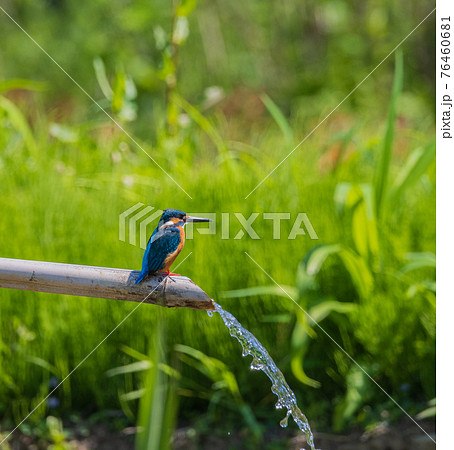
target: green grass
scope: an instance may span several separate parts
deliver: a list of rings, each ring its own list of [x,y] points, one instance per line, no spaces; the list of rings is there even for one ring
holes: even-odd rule
[[[3,257],[139,269],[143,250],[118,240],[118,215],[139,201],[162,209],[170,207],[194,213],[242,212],[247,218],[251,212],[276,212],[307,213],[320,241],[312,241],[307,235],[287,240],[291,225],[284,223],[281,240],[272,240],[272,223],[258,218],[253,225],[262,239],[221,240],[219,228],[216,235],[197,235],[188,242],[179,260],[194,252],[177,271],[190,277],[259,338],[284,372],[310,420],[315,420],[315,430],[332,425],[335,412],[332,406],[346,400],[354,378],[352,363],[320,332],[305,352],[304,365],[308,376],[319,381],[319,390],[301,383],[290,362],[297,349],[291,339],[298,316],[290,299],[273,295],[221,299],[222,292],[271,283],[245,254],[246,250],[278,283],[294,286],[302,258],[317,244],[356,245],[350,226],[337,216],[334,195],[339,182],[372,183],[384,144],[387,154],[380,186],[396,178],[412,150],[426,145],[432,133],[431,125],[424,130],[397,129],[391,137],[384,108],[355,121],[355,132],[335,121],[324,125],[245,201],[245,197],[288,153],[292,138],[298,142],[320,119],[303,112],[289,124],[269,97],[262,97],[270,113],[265,126],[250,127],[245,144],[229,141],[229,130],[242,124],[228,123],[220,111],[208,119],[180,97],[176,102],[190,117],[190,125],[172,136],[158,130],[156,141],[140,143],[190,194],[191,200],[142,152],[104,118],[72,127],[71,133],[52,137],[49,132],[50,119],[36,106],[31,128],[25,118],[25,106],[0,98],[0,161],[1,195],[0,248]],[[371,264],[375,286],[365,302],[348,273],[334,260],[329,260],[317,278],[321,295],[343,302],[354,302],[359,308],[348,318],[340,311],[330,313],[323,323],[326,330],[372,373],[394,397],[412,410],[433,396],[433,366],[426,361],[433,356],[433,306],[422,291],[407,295],[409,283],[391,280],[404,264],[408,252],[434,252],[434,167],[415,162],[419,176],[413,176],[412,189],[402,190],[393,201],[392,211],[377,224],[384,239],[379,242],[380,261]],[[48,391],[51,375],[61,380],[137,305],[124,302],[7,290],[0,290],[0,416],[19,422]],[[241,394],[260,418],[280,419],[281,414],[273,412],[274,399],[264,376],[252,372],[218,317],[210,318],[204,312],[189,310],[158,310],[155,306],[142,305],[55,393],[62,403],[57,414],[90,413],[102,409],[122,407],[131,420],[137,420],[137,401],[121,402],[120,395],[141,387],[143,378],[136,374],[108,378],[107,371],[135,361],[121,349],[125,347],[150,355],[150,342],[156,335],[156,323],[164,316],[168,333],[165,352],[170,361],[176,344],[192,347],[224,362],[236,376]],[[208,398],[197,398],[196,389],[193,397],[181,397],[178,417],[192,421],[207,408]],[[377,389],[369,386],[361,403],[394,409]],[[185,380],[197,380],[210,391],[211,380],[200,381],[200,373],[186,364],[178,365]],[[409,275],[414,285],[422,282],[428,277],[424,268]],[[331,169],[334,153],[341,145],[345,156]],[[44,404],[29,420],[33,421],[49,413]],[[411,383],[410,394],[399,390],[402,383]],[[241,228],[232,218],[231,237]],[[403,365],[400,355],[407,355]]]

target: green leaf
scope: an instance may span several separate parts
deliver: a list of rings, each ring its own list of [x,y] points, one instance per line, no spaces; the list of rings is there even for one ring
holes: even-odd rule
[[[132,391],[131,391],[127,393],[121,394],[121,400],[125,401],[129,401],[136,400],[142,397],[143,397],[146,392],[146,389],[140,389]]]
[[[333,300],[325,300],[310,308],[307,314],[299,310],[296,311],[298,321],[292,334],[291,343],[293,355],[291,361],[291,366],[292,372],[297,379],[304,384],[317,388],[321,386],[320,382],[309,377],[305,372],[303,367],[304,357],[308,350],[310,343],[310,338],[314,338],[316,334],[314,330],[318,324],[328,317],[331,313],[336,312],[342,314],[349,314],[357,308],[357,305],[349,302],[341,302]]]
[[[432,406],[422,411],[416,415],[416,419],[419,420],[425,419],[428,418],[432,418],[436,416],[436,406]]]
[[[111,102],[112,111],[116,113],[120,112],[122,110],[123,106],[126,88],[126,80],[124,72],[120,71],[116,71],[113,87],[113,94]]]
[[[129,364],[111,369],[106,372],[106,375],[110,377],[122,374],[133,373],[135,372],[147,370],[151,368],[153,364],[147,360],[142,360],[144,361],[139,361]]]
[[[24,79],[10,79],[8,80],[4,80],[0,81],[0,93],[3,92],[13,90],[19,90],[42,91],[46,90],[47,85],[45,83],[37,81]]]
[[[181,0],[175,10],[175,15],[179,17],[185,17],[189,16],[196,6],[197,4],[197,0]]]
[[[149,360],[149,356],[134,349],[125,345],[121,345],[121,347],[120,347],[122,351],[135,359],[140,361],[145,360]]]
[[[410,253],[406,255],[406,259],[410,262],[403,266],[400,270],[401,273],[406,273],[415,270],[426,268],[436,268],[436,255],[430,252],[425,253]]]
[[[336,212],[340,215],[343,215],[346,211],[348,209],[352,208],[353,204],[359,200],[352,195],[353,191],[353,183],[347,182],[341,182],[336,185],[334,193],[334,200]]]
[[[227,365],[218,359],[207,356],[202,352],[191,347],[180,344],[175,346],[175,350],[179,352],[190,356],[201,364],[193,364],[199,371],[208,377],[214,382],[219,383],[227,388],[235,398],[239,398],[240,394],[239,388],[233,373],[228,369]],[[190,360],[185,359],[186,362],[190,363]]]
[[[320,303],[311,308],[309,311],[310,316],[317,322],[319,322],[323,320],[327,317],[333,312],[337,312],[343,314],[347,314],[357,309],[357,305],[353,303],[349,302],[341,302],[332,300],[328,300]]]
[[[282,289],[278,286],[274,285],[269,286],[259,286],[241,289],[235,290],[225,291],[221,293],[221,298],[234,298],[254,296],[270,295],[274,295],[288,298],[288,295],[284,292],[287,292],[294,300],[297,296],[297,291],[295,287],[286,285],[281,285]]]
[[[110,101],[112,101],[113,95],[113,91],[108,80],[104,63],[101,58],[95,58],[93,61],[94,71],[95,69],[95,75],[102,92],[106,98]]]
[[[344,248],[339,252],[339,256],[343,262],[345,267],[349,273],[352,280],[357,290],[360,297],[364,299],[368,297],[373,289],[374,285],[374,279],[370,271],[364,258],[349,249]]]
[[[200,351],[188,346],[179,344],[175,346],[175,350],[181,353],[182,360],[194,367],[204,375],[211,379],[213,382],[212,388],[221,391],[210,396],[210,404],[216,403],[223,395],[223,391],[229,392],[234,401],[237,408],[238,408],[246,422],[250,427],[256,437],[261,436],[261,427],[257,422],[253,413],[249,406],[247,406],[242,398],[237,381],[235,376],[223,362],[214,358],[208,356]]]
[[[55,375],[58,375],[58,371],[57,368],[41,358],[33,356],[25,356],[26,361],[36,365]]]
[[[337,431],[341,431],[348,420],[351,419],[360,406],[369,398],[372,386],[368,377],[358,366],[352,365],[346,377],[347,387],[347,392],[342,402],[336,406],[333,419],[334,425],[334,429]]]
[[[377,226],[374,213],[374,202],[373,187],[369,184],[362,184],[358,187],[361,191],[361,198],[354,209],[352,220],[352,233],[356,248],[359,254],[368,260],[373,256],[377,255],[379,251],[379,246]]]
[[[367,183],[362,184],[344,183],[339,183],[335,188],[334,198],[336,209],[339,214],[344,214],[350,210],[352,217],[352,236],[358,253],[368,260],[373,256],[377,255],[379,251],[379,246],[377,226],[374,211],[374,199],[373,186]]]
[[[167,48],[166,50],[165,50],[161,53],[162,59],[162,67],[159,71],[159,77],[166,82],[174,77],[175,77],[176,72],[176,68],[170,52]]]
[[[261,318],[261,322],[266,323],[289,323],[293,320],[291,319],[293,318],[291,314],[266,314]]]
[[[172,39],[173,44],[178,45],[182,45],[186,40],[189,35],[189,25],[188,20],[186,17],[180,16],[176,20],[173,32]]]
[[[366,298],[373,288],[374,280],[372,275],[364,258],[353,251],[338,244],[325,245],[318,245],[308,252],[302,262],[302,269],[299,273],[299,277],[297,280],[297,284],[301,297],[309,289],[313,289],[318,285],[314,277],[318,274],[322,266],[328,257],[332,255],[337,255],[345,266],[360,297]]]
[[[417,183],[417,182],[435,160],[436,150],[435,139],[422,148],[418,148],[411,153],[407,159],[404,166],[399,173],[389,194],[389,203],[394,204],[402,195],[405,190]]]
[[[436,398],[432,398],[428,403],[428,408],[422,411],[416,415],[416,420],[420,420],[437,416],[436,415]]]
[[[37,145],[31,129],[30,128],[25,117],[17,106],[7,98],[0,96],[0,108],[4,110],[7,114],[8,118],[13,126],[21,135],[23,139],[26,146],[31,153],[37,153]]]
[[[315,388],[320,388],[322,383],[309,377],[305,372],[303,366],[303,359],[304,353],[300,353],[294,356],[291,360],[290,366],[293,374],[300,382],[308,386]]]
[[[339,253],[342,248],[340,244],[335,244],[327,245],[323,244],[315,247],[307,253],[303,261],[305,268],[307,274],[311,276],[317,275],[328,256]]]
[[[206,117],[201,114],[198,109],[185,100],[185,99],[175,92],[173,92],[171,97],[171,101],[180,108],[184,110],[200,127],[204,131],[217,147],[220,155],[227,155],[228,151],[226,145],[224,141],[217,131]]]
[[[341,245],[327,245],[325,244],[316,246],[309,251],[298,266],[296,280],[296,288],[298,292],[298,297],[304,297],[309,293],[318,292],[319,286],[316,277],[327,257],[333,254],[337,254],[341,250]]]
[[[54,123],[49,124],[49,134],[57,139],[61,142],[66,143],[76,143],[79,139],[79,135],[78,131],[74,128],[64,124]]]

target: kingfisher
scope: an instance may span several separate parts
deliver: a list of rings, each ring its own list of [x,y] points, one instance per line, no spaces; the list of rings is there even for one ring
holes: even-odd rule
[[[140,283],[146,276],[157,273],[161,273],[167,275],[178,275],[170,273],[170,267],[184,246],[185,240],[184,224],[191,222],[212,222],[208,218],[192,217],[179,210],[171,209],[165,209],[156,228],[153,232],[149,240],[143,257],[142,268],[138,278],[134,284]]]

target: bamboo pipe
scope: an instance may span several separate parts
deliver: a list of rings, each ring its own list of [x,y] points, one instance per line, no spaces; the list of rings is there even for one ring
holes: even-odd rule
[[[70,295],[149,303],[167,307],[183,307],[206,310],[214,310],[213,302],[207,294],[191,280],[184,276],[172,276],[156,275],[147,278],[138,285],[134,284],[139,275],[138,271],[121,269],[25,260],[0,258],[0,287],[5,288]]]

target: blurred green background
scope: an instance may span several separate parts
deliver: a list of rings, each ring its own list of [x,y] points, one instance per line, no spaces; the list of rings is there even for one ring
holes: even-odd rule
[[[140,270],[142,250],[118,239],[118,215],[138,202],[162,209],[175,208],[190,212],[240,212],[247,217],[253,212],[290,212],[292,221],[282,221],[282,239],[272,240],[272,223],[260,218],[253,223],[261,239],[222,240],[220,226],[216,235],[197,235],[188,241],[180,259],[193,252],[177,271],[192,278],[260,340],[283,371],[313,429],[335,432],[400,420],[402,412],[297,308],[243,252],[247,251],[412,416],[426,410],[435,395],[435,271],[434,16],[429,17],[402,46],[399,54],[390,56],[256,191],[244,199],[271,170],[336,107],[433,8],[433,1],[261,1],[107,1],[23,0],[2,2],[2,7],[192,196],[191,200],[0,10],[0,250],[3,257],[125,268]],[[137,448],[151,448],[146,437],[153,436],[155,448],[165,448],[174,427],[189,424],[197,435],[238,431],[255,446],[281,418],[266,375],[252,371],[219,317],[192,310],[165,310],[143,304],[21,427],[21,431],[64,446],[65,438],[43,419],[52,415],[70,427],[88,416],[117,428],[141,424]],[[0,290],[0,415],[5,435],[137,305],[119,302],[8,290]],[[320,240],[311,240],[308,234],[290,240],[286,239],[297,213],[306,212]],[[231,237],[242,228],[232,218]],[[162,422],[159,433],[152,427]]]

